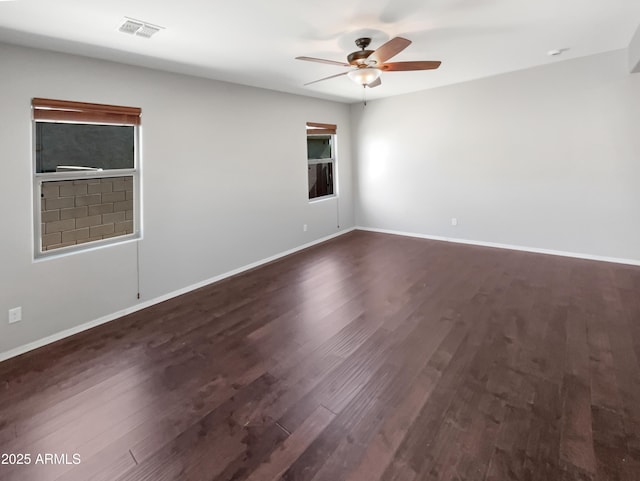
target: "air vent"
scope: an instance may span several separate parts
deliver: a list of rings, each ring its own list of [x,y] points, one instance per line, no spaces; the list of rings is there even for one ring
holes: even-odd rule
[[[134,34],[141,37],[149,38],[156,33],[165,28],[160,26],[159,26],[131,18],[125,17],[119,28],[119,31],[125,33],[133,35]]]
[[[127,19],[124,21],[119,28],[119,31],[124,32],[122,33],[134,34],[144,26],[144,24]]]
[[[147,38],[149,38],[156,33],[160,31],[160,28],[146,24],[136,32],[136,35]]]

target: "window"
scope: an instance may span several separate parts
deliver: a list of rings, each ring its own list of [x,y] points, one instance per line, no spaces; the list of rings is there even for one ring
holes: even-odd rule
[[[323,197],[335,196],[335,143],[336,125],[315,123],[307,122],[307,146],[309,199],[311,200]]]
[[[89,246],[105,244],[138,237],[140,232],[139,207],[139,130],[141,110],[137,108],[33,98],[32,105],[34,128],[34,212],[35,230],[34,249],[36,257],[43,256],[56,252],[76,250]]]

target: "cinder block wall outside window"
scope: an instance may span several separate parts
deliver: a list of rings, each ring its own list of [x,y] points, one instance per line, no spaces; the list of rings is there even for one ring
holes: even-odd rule
[[[133,233],[133,176],[99,178],[64,181],[48,181],[42,183],[41,196],[41,214],[42,250],[45,251],[129,234]]]

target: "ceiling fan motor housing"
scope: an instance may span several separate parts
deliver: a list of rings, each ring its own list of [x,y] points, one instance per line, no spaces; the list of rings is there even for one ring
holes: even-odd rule
[[[356,66],[368,66],[367,61],[368,57],[375,51],[372,50],[363,50],[350,53],[347,58],[349,64]]]
[[[347,59],[349,64],[360,67],[370,66],[370,63],[366,62],[367,58],[375,51],[371,50],[365,50],[371,44],[371,38],[365,37],[356,39],[355,43],[357,47],[361,49],[348,55]]]

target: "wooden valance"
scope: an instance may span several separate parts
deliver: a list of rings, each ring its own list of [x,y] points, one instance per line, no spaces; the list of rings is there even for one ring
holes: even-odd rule
[[[333,124],[316,123],[312,122],[307,122],[306,125],[307,131],[307,135],[336,134],[337,130],[337,126]]]
[[[33,98],[32,103],[34,120],[84,122],[118,124],[140,125],[141,108],[140,108],[78,102],[38,98]]]

